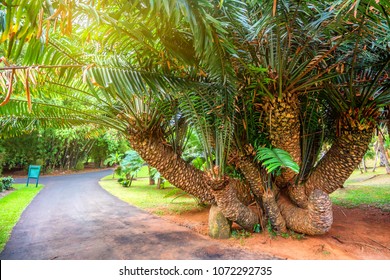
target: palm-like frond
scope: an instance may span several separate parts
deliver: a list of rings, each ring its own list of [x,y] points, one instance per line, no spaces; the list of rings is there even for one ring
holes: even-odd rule
[[[264,147],[261,147],[257,149],[256,160],[260,161],[265,168],[266,168],[268,173],[271,173],[281,168],[288,168],[292,170],[296,173],[299,173],[299,165],[294,161],[289,153],[283,150],[276,148],[272,149]]]

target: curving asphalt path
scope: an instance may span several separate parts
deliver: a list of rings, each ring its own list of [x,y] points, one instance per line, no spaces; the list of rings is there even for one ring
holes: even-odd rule
[[[124,259],[149,260],[184,259],[190,260],[203,259],[275,259],[275,257],[265,254],[255,254],[236,248],[226,247],[213,240],[195,233],[188,229],[166,221],[147,213],[120,200],[102,189],[98,183],[99,179],[111,173],[111,169],[103,171],[63,176],[55,176],[41,177],[39,181],[45,186],[23,213],[20,220],[14,228],[9,241],[0,255],[0,259],[36,259],[47,260],[51,259],[116,260]],[[27,182],[19,179],[18,182]]]

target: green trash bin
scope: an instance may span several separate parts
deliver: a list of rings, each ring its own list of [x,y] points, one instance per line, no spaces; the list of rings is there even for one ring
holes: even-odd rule
[[[28,186],[30,178],[31,179],[36,179],[36,187],[38,186],[38,182],[40,174],[41,166],[39,165],[30,165],[28,171],[28,176],[26,186]]]

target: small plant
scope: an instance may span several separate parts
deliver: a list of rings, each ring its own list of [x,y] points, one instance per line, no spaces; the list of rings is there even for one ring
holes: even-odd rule
[[[241,230],[234,230],[231,232],[231,236],[232,238],[240,240],[240,244],[243,245],[244,245],[244,240],[247,238],[251,237],[252,235],[251,233],[243,229]]]
[[[280,236],[286,239],[287,239],[291,236],[289,235],[291,234],[282,232],[281,234],[280,232]]]
[[[251,237],[252,235],[251,233],[243,229],[241,230],[233,230],[231,234],[231,236],[235,239],[243,239]]]
[[[266,227],[269,234],[271,238],[275,238],[277,235],[276,230],[275,232],[273,228],[270,220],[268,220],[267,227]]]
[[[261,225],[259,224],[255,224],[253,230],[255,233],[260,233],[261,231]]]
[[[118,179],[118,183],[119,183],[124,187],[130,187],[132,182],[133,181],[125,178],[126,177],[121,177]]]
[[[305,235],[304,234],[300,234],[293,231],[291,231],[291,236],[292,238],[297,240],[301,240],[305,239]]]
[[[121,178],[118,179],[118,182],[123,186],[127,187],[131,186],[133,180],[139,170],[144,166],[144,162],[142,158],[138,155],[138,153],[132,150],[127,152],[126,153],[125,157],[121,160],[120,165],[120,174]]]
[[[14,181],[15,180],[11,177],[9,175],[8,177],[4,177],[0,178],[0,185],[1,191],[5,190],[9,190],[11,187]]]
[[[331,252],[326,250],[325,245],[326,244],[319,244],[318,247],[319,247],[316,251],[316,253],[319,253],[325,255],[330,255],[331,253]]]

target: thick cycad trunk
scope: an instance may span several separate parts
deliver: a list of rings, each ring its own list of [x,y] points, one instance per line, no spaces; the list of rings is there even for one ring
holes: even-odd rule
[[[236,167],[240,170],[253,193],[257,202],[265,212],[265,215],[270,221],[275,230],[279,232],[286,232],[287,230],[285,221],[277,205],[276,199],[273,191],[271,186],[267,186],[265,182],[263,181],[264,175],[261,174],[261,171],[249,155],[243,156],[236,155],[237,160],[236,163]]]
[[[302,161],[301,156],[301,148],[300,143],[301,139],[300,108],[299,100],[297,95],[287,93],[281,98],[265,98],[263,107],[267,118],[266,122],[268,129],[272,146],[282,149],[288,152],[296,163],[300,166]],[[281,175],[276,178],[276,184],[281,188],[287,188],[287,192],[289,196],[295,204],[302,208],[307,208],[307,196],[305,192],[304,186],[295,184],[296,174],[290,169],[288,169],[283,171]]]
[[[305,190],[307,195],[310,195],[314,189],[318,189],[328,194],[329,194],[342,187],[344,183],[358,166],[367,150],[367,148],[372,138],[373,129],[372,125],[368,125],[361,129],[348,130],[342,132],[330,149],[320,161],[308,179],[305,184]]]
[[[180,156],[176,154],[172,147],[153,134],[138,133],[130,132],[128,138],[132,146],[146,162],[157,169],[161,174],[165,178],[172,184],[188,193],[197,197],[206,203],[218,205],[222,213],[230,220],[235,222],[240,225],[245,229],[252,230],[255,224],[259,223],[258,216],[248,206],[252,199],[249,188],[235,180],[227,178],[221,181],[215,181],[204,172],[197,169],[183,160]]]
[[[268,128],[269,138],[271,141],[272,146],[285,150],[289,153],[294,161],[301,166],[300,133],[299,104],[298,95],[287,93],[281,98],[275,97],[271,99],[266,97],[263,101],[263,108],[265,112],[266,120],[266,124]],[[292,170],[288,169],[283,172],[280,178],[278,178],[280,184],[287,184],[291,183],[296,175]]]
[[[280,219],[275,217],[282,216],[287,228],[310,235],[323,234],[330,229],[332,222],[332,209],[329,194],[343,185],[346,180],[357,166],[367,149],[371,137],[372,123],[363,124],[354,117],[344,115],[341,121],[343,131],[341,135],[304,184],[297,182],[296,175],[290,170],[285,171],[275,180],[276,186],[273,193],[282,192],[275,200],[271,195],[264,196],[263,201],[268,203],[269,219],[277,230],[284,229]],[[295,162],[301,165],[300,128],[299,100],[297,96],[286,94],[281,98],[265,98],[263,108],[267,117],[267,123],[269,138],[273,146],[289,152]],[[245,176],[249,183],[258,183],[253,179],[249,179]],[[246,172],[242,172],[250,176],[256,172]],[[248,170],[248,165],[242,165]]]
[[[284,232],[288,229],[310,235],[324,234],[330,229],[332,222],[332,207],[328,194],[340,187],[358,165],[366,150],[371,137],[372,126],[368,125],[362,129],[345,130],[335,142],[304,184],[297,186],[293,176],[283,176],[281,186],[276,180],[270,184],[263,181],[266,177],[261,172],[261,168],[255,163],[250,155],[235,155],[235,164],[246,180],[242,181],[226,177],[218,181],[208,174],[195,168],[187,163],[176,154],[172,147],[157,136],[152,134],[130,133],[128,137],[133,147],[146,162],[157,168],[164,177],[176,186],[210,204],[217,205],[225,217],[248,230],[252,230],[254,225],[259,223],[259,216],[248,206],[254,197],[264,211],[266,216],[277,231]],[[275,136],[273,142],[277,147],[286,149],[297,158],[298,151],[293,152],[293,145],[298,145],[297,149],[300,154],[300,149],[295,137],[284,138]],[[285,129],[280,128],[278,133],[284,133]]]
[[[328,195],[322,191],[316,190],[307,200],[306,207],[302,208],[297,205],[293,200],[282,191],[279,193],[277,186],[265,186],[262,180],[261,172],[249,157],[241,157],[239,162],[238,167],[243,174],[246,180],[251,185],[255,183],[256,187],[251,187],[252,189],[263,190],[257,193],[259,197],[258,201],[261,203],[266,215],[274,229],[278,232],[286,232],[288,228],[301,233],[312,235],[324,234],[330,229],[333,219],[331,203]],[[303,190],[305,189],[301,186]]]
[[[255,225],[259,223],[259,218],[257,214],[251,210],[248,206],[241,202],[238,198],[238,191],[240,188],[241,183],[236,180],[228,180],[228,182],[224,182],[226,185],[221,188],[217,185],[221,185],[213,181],[211,186],[209,187],[213,188],[212,194],[213,193],[218,206],[223,214],[226,218],[237,223],[242,227],[248,230],[252,231]]]
[[[278,205],[281,212],[286,221],[286,224],[288,228],[294,231],[311,235],[319,235],[328,232],[331,227],[333,220],[332,204],[328,195],[320,190],[314,190],[309,197],[308,201],[308,205],[306,209],[300,208],[293,204],[291,200],[284,196],[281,196],[278,201]]]
[[[179,157],[170,146],[155,138],[147,138],[143,135],[139,134],[135,134],[127,136],[133,149],[151,166],[155,167],[162,175],[165,178],[171,183],[188,193],[195,196],[204,202],[212,204],[215,203],[214,197],[204,179],[203,173],[199,170],[184,161],[179,159]]]

